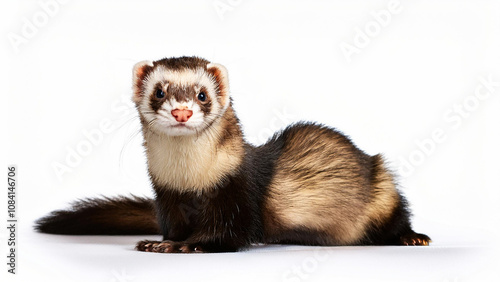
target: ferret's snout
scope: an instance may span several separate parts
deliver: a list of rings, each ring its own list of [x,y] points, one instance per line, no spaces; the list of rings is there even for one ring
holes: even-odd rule
[[[192,115],[193,115],[193,111],[192,110],[184,109],[175,109],[171,111],[172,116],[176,119],[177,122],[187,122]]]

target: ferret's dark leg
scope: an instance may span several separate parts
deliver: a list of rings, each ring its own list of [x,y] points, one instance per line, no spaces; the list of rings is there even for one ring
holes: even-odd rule
[[[429,245],[431,239],[426,235],[417,233],[412,230],[410,220],[410,213],[405,198],[400,195],[400,200],[398,205],[393,211],[389,219],[383,225],[374,225],[369,228],[366,237],[361,243],[363,245],[406,245],[410,246],[425,245]]]
[[[192,197],[164,189],[165,190],[157,189],[156,205],[157,219],[159,228],[163,236],[163,241],[157,241],[145,240],[141,241],[136,244],[136,250],[150,252],[168,253],[177,252],[200,252],[200,247],[197,248],[194,244],[189,244],[184,242],[193,233],[193,221],[196,220],[194,212],[189,213],[189,208],[195,203]]]
[[[212,226],[212,230],[223,230],[230,233],[225,234],[225,232],[207,235],[206,233],[199,230],[187,238],[183,237],[172,237],[172,235],[178,235],[180,234],[170,232],[164,235],[163,241],[153,241],[145,240],[137,243],[136,250],[145,252],[168,253],[205,253],[228,252],[234,252],[247,244],[248,240],[244,233],[216,228]],[[223,224],[225,220],[220,220],[221,224]]]
[[[400,196],[400,202],[399,206],[395,211],[393,215],[393,219],[396,220],[395,224],[393,225],[398,232],[397,235],[399,235],[395,243],[397,244],[409,246],[427,246],[431,241],[430,237],[424,234],[417,233],[412,230],[410,220],[410,213],[408,209],[406,199],[402,196]],[[399,219],[399,223],[397,222]]]
[[[198,210],[192,207],[198,202],[191,194],[185,194],[169,190],[165,188],[166,189],[157,189],[156,194],[156,208],[158,225],[163,236],[163,240],[184,241],[192,234],[195,223]],[[191,212],[191,210],[195,210],[195,212]]]
[[[250,232],[245,229],[243,223],[235,224],[236,220],[233,220],[231,228],[228,227],[226,223],[231,222],[231,218],[220,218],[214,223],[209,221],[210,225],[204,226],[198,229],[186,238],[185,236],[186,232],[179,232],[181,226],[178,226],[178,229],[172,228],[172,225],[168,225],[170,230],[164,234],[163,241],[150,241],[146,240],[140,242],[136,245],[136,249],[140,251],[163,253],[199,253],[234,252],[243,247],[247,246],[250,240],[248,237]],[[208,233],[204,230],[213,230],[213,232]],[[226,213],[229,217],[233,213]]]
[[[160,222],[160,228],[163,232],[163,241],[157,241],[145,240],[141,241],[136,244],[136,250],[148,252],[168,253],[189,252],[201,252],[201,247],[197,247],[193,244],[185,243],[184,240],[188,237],[189,231],[185,226],[173,225],[168,225],[164,222]]]

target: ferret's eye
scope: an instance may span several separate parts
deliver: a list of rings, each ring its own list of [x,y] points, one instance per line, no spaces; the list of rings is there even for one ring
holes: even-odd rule
[[[198,100],[202,101],[202,102],[206,100],[206,94],[204,92],[200,92],[197,96]]]
[[[159,89],[157,89],[156,92],[155,96],[160,99],[164,98],[165,96],[165,94],[163,90]]]

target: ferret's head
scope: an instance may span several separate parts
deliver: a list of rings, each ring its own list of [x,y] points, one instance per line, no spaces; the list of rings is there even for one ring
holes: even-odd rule
[[[179,58],[168,58],[156,61],[143,61],[136,64],[133,70],[133,83],[134,93],[133,98],[144,126],[155,132],[173,136],[196,134],[204,130],[224,114],[230,103],[228,78],[226,67],[195,57],[181,57]]]

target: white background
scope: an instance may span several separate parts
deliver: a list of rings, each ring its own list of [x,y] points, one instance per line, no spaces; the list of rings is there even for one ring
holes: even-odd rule
[[[387,14],[390,1],[228,1],[115,1],[41,1],[2,3],[1,47],[2,165],[6,177],[8,164],[18,166],[18,276],[7,275],[7,229],[1,228],[1,274],[10,281],[205,281],[213,279],[235,281],[259,279],[273,281],[357,280],[408,281],[494,281],[500,277],[498,269],[498,245],[492,241],[500,235],[499,125],[500,112],[500,1],[396,1],[396,11],[381,24],[375,21],[376,15]],[[124,194],[151,195],[136,114],[131,103],[131,68],[136,61],[183,55],[197,55],[228,67],[234,104],[249,141],[259,145],[274,131],[298,120],[317,121],[337,128],[351,136],[357,145],[370,154],[383,153],[400,174],[401,189],[411,203],[416,231],[426,233],[434,239],[431,247],[359,247],[325,248],[269,246],[235,254],[183,255],[146,254],[132,251],[135,242],[146,237],[74,237],[37,234],[32,229],[33,221],[52,210],[65,207],[72,200],[91,196]],[[498,85],[487,91],[480,82],[489,77]],[[5,191],[0,202],[1,215],[7,214]],[[340,46],[356,47],[356,53],[347,56]],[[55,165],[67,165],[67,171],[56,173]],[[110,125],[113,130],[102,132],[101,123]],[[81,158],[70,155],[79,149]],[[57,3],[47,8],[42,7],[47,2]],[[460,106],[465,109],[461,116],[457,111]],[[89,134],[95,139],[93,144],[87,139]],[[482,97],[474,97],[477,88]]]

